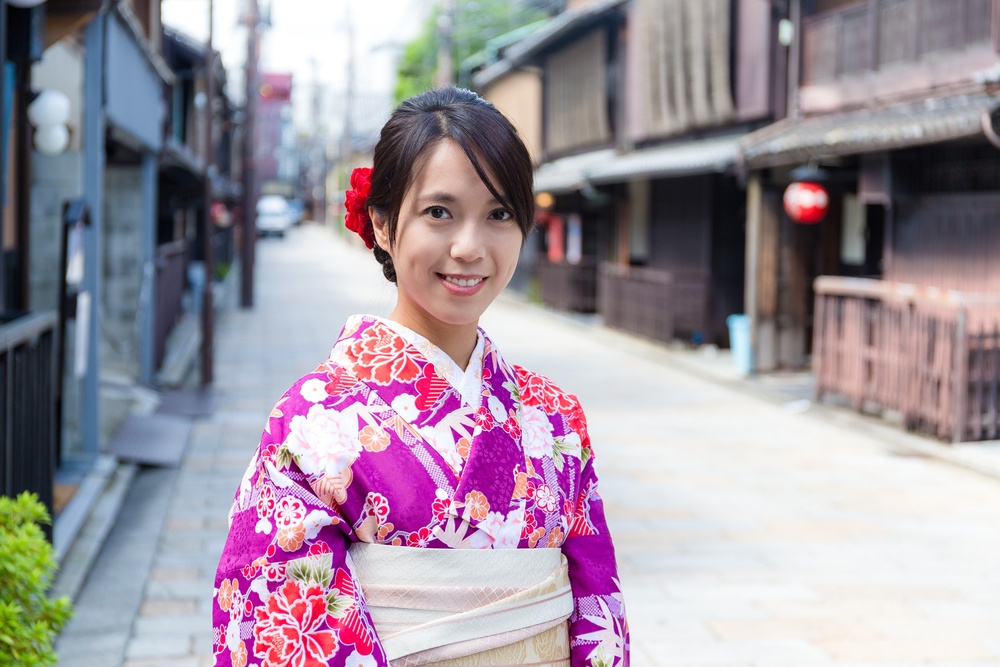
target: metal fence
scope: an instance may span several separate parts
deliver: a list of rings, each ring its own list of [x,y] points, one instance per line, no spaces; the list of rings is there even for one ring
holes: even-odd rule
[[[54,311],[29,314],[0,326],[0,455],[0,495],[13,496],[23,491],[34,491],[51,512],[53,507],[53,488],[59,438],[56,416],[56,329],[59,315]]]
[[[821,277],[815,281],[816,300],[813,357],[817,399],[830,392],[846,396],[857,409],[892,409],[901,413],[907,427],[954,441],[996,439],[1000,430],[1000,295],[964,293],[868,279]]]

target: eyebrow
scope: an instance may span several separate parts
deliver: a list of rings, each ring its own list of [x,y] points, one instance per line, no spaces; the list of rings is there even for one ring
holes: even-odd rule
[[[442,192],[434,192],[418,197],[416,202],[423,204],[434,201],[446,203],[453,203],[457,201],[457,197],[447,192],[440,191]],[[488,201],[492,205],[501,203],[494,196]]]

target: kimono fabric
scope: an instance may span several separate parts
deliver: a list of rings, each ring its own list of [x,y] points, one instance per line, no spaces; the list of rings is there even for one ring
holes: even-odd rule
[[[541,376],[507,363],[482,330],[468,369],[463,372],[435,345],[401,325],[371,316],[351,316],[326,362],[299,380],[279,399],[267,420],[260,444],[241,482],[230,513],[230,531],[217,571],[213,603],[215,665],[276,667],[460,665],[615,667],[629,664],[628,628],[584,415],[578,401]]]

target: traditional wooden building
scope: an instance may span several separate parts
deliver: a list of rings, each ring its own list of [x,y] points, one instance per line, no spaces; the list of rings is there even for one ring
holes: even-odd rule
[[[679,337],[697,342],[726,342],[725,316],[742,311],[744,197],[733,170],[739,138],[784,113],[784,50],[775,40],[778,13],[764,0],[632,0],[600,0],[574,3],[542,29],[506,49],[503,60],[478,74],[473,80],[478,87],[488,87],[511,72],[535,69],[541,81],[541,148],[536,180],[546,230],[544,247],[536,266],[543,300],[553,306],[585,311],[596,309],[610,326],[662,341]]]
[[[791,117],[743,138],[740,151],[747,176],[747,312],[751,315],[754,364],[757,371],[814,366],[818,392],[848,395],[858,408],[899,410],[908,425],[954,439],[997,437],[1000,305],[1000,73],[1000,3],[995,0],[798,0],[791,5],[797,36],[792,45]],[[782,196],[789,184],[800,179],[804,169],[829,192],[829,210],[819,225],[795,225],[783,209]]]

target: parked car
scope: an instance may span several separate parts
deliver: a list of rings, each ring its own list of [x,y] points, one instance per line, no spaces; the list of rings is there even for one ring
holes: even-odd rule
[[[301,224],[305,215],[305,203],[300,199],[292,199],[288,201],[292,216],[292,224],[297,225]]]
[[[293,225],[293,213],[286,199],[277,195],[264,195],[257,202],[257,219],[256,226],[258,236],[274,235],[283,237],[286,230]]]

